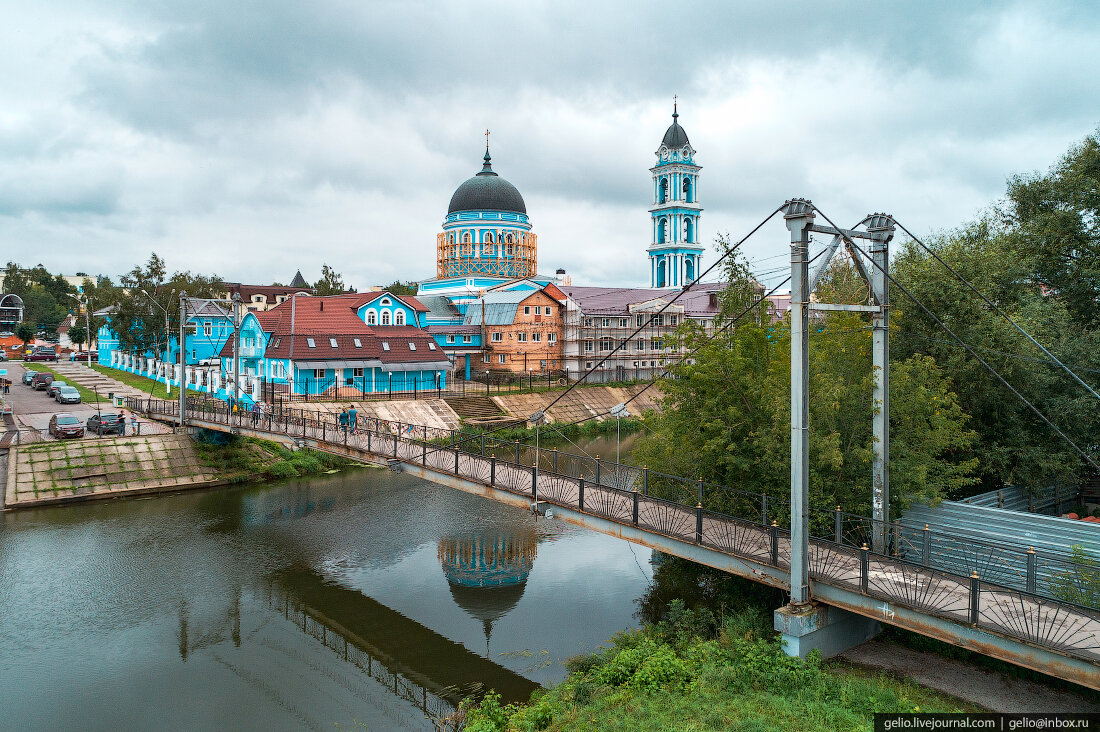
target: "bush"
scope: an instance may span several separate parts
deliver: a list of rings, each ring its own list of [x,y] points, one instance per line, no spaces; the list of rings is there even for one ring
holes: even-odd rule
[[[267,472],[272,478],[286,478],[297,477],[299,474],[294,465],[286,460],[279,460],[269,466]]]

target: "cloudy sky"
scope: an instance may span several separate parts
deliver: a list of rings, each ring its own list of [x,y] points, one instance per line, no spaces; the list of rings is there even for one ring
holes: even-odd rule
[[[61,272],[119,273],[158,251],[170,266],[251,282],[288,281],[298,267],[311,282],[327,262],[356,287],[434,276],[434,241],[453,189],[478,170],[488,126],[495,169],[521,190],[538,237],[540,270],[566,268],[578,284],[646,285],[650,168],[677,94],[683,123],[704,167],[699,190],[706,241],[725,230],[737,238],[788,197],[807,196],[839,221],[854,222],[870,211],[888,211],[919,232],[955,227],[1001,196],[1009,175],[1044,169],[1100,123],[1100,79],[1094,61],[1100,6],[1084,2],[749,3],[435,2],[155,0],[51,3],[7,3],[0,43],[0,236],[4,258]],[[745,247],[763,270],[784,250],[784,231],[773,227]]]

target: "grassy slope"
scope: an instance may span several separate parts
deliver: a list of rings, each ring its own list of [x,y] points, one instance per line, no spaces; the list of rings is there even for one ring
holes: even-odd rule
[[[95,363],[91,363],[89,367],[100,373],[153,396],[167,398],[171,396],[168,392],[166,385],[148,378],[117,369]]]
[[[264,440],[237,437],[226,445],[222,445],[199,442],[196,447],[203,462],[212,467],[222,479],[236,483],[248,482],[263,479],[277,479],[316,474],[361,465],[354,461],[320,452],[307,449],[292,451],[277,443]]]
[[[529,704],[503,707],[492,694],[478,705],[462,709],[449,721],[453,728],[463,721],[467,732],[540,729],[561,730],[871,730],[874,712],[976,711],[980,709],[910,682],[815,659],[805,662],[785,656],[774,638],[764,612],[746,610],[715,623],[703,610],[698,613],[674,606],[668,621],[616,637],[609,648],[596,655],[572,659],[568,679],[550,690],[536,692]]]

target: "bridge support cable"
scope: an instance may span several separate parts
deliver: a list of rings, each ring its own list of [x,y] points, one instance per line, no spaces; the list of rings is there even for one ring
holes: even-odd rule
[[[979,297],[991,308],[1044,353],[1047,357],[1068,374],[1094,397],[1100,400],[1100,396],[1094,388],[1084,381],[1081,377],[1055,356],[1035,338],[956,270],[902,224],[895,219],[894,223],[925,251],[950,272],[969,289]]]
[[[1100,464],[1079,446],[1009,382],[968,344],[949,327],[903,285],[887,272],[884,273],[885,278],[911,300],[942,329],[949,335],[1002,384],[1049,427],[1079,455],[1096,470],[1100,471]],[[869,259],[878,268],[878,264],[866,252],[855,244],[849,237],[845,237],[847,246]],[[836,226],[820,209],[816,209],[831,226]]]

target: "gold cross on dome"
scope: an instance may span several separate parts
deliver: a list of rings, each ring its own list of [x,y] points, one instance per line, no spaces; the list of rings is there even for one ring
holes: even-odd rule
[[[486,148],[488,151],[489,144],[489,140],[490,130],[486,128],[485,134],[484,132],[486,139]]]

